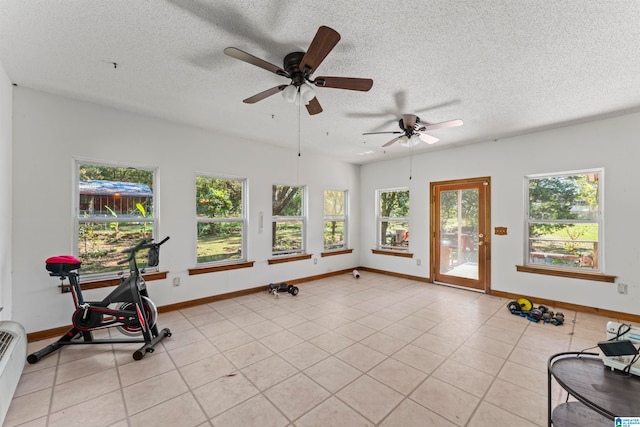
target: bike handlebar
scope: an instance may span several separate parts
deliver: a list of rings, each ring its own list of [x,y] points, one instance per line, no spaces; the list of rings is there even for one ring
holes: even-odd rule
[[[127,263],[131,261],[135,256],[138,251],[142,249],[147,248],[154,246],[158,247],[165,243],[165,242],[169,240],[170,236],[168,236],[158,243],[151,243],[153,240],[153,238],[145,238],[141,240],[133,247],[122,250],[122,253],[129,253],[129,256],[124,260],[122,260],[117,263],[118,265]]]
[[[156,244],[158,246],[160,246],[170,239],[170,237],[168,236],[163,239],[163,240]]]

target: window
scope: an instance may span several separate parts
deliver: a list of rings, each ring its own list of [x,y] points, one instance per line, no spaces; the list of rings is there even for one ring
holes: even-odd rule
[[[335,250],[347,248],[347,218],[346,214],[347,208],[347,191],[324,190],[324,250]]]
[[[304,187],[296,186],[273,185],[272,194],[272,255],[298,254],[305,252],[305,194]]]
[[[392,249],[407,250],[409,242],[409,190],[405,189],[397,189],[395,190],[379,190],[377,193],[377,234],[378,249]]]
[[[526,246],[525,251],[525,264],[527,265],[595,272],[601,271],[603,263],[601,237],[603,232],[602,215],[602,193],[603,169],[532,176],[526,177],[526,190],[528,203],[526,207],[525,218]]]
[[[220,177],[196,176],[196,208],[197,240],[196,251],[198,264],[236,262],[246,260],[245,242],[246,228],[245,204],[246,180]]]
[[[155,172],[151,169],[88,163],[76,161],[77,184],[75,198],[76,202],[74,219],[76,232],[77,256],[82,262],[82,274],[110,276],[127,268],[127,265],[119,265],[118,262],[126,259],[127,254],[121,253],[124,249],[132,247],[140,239],[154,236],[154,232],[157,228],[156,201],[154,194]],[[141,253],[140,266],[146,266],[146,254]]]

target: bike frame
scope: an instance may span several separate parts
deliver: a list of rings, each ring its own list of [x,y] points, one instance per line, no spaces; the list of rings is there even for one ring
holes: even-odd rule
[[[154,347],[165,338],[172,335],[168,327],[158,331],[157,324],[149,325],[149,319],[144,308],[143,298],[150,298],[136,261],[135,256],[138,251],[145,248],[153,249],[157,251],[160,245],[167,241],[168,237],[157,244],[151,243],[153,239],[144,239],[131,249],[124,250],[129,253],[127,261],[130,267],[130,275],[125,279],[118,286],[101,301],[85,301],[83,296],[78,273],[74,271],[62,271],[49,274],[69,279],[70,287],[76,309],[73,316],[74,326],[65,333],[59,340],[28,356],[27,361],[32,364],[37,362],[47,355],[67,345],[129,343],[145,343],[142,347],[134,352],[133,357],[136,361],[142,359],[146,353],[154,351]],[[140,326],[142,336],[138,338],[128,338],[94,339],[92,331],[118,326],[132,326]],[[110,304],[128,303],[134,306],[136,310],[125,310],[109,309]],[[97,315],[101,316],[101,320],[96,325],[81,326],[82,321]]]

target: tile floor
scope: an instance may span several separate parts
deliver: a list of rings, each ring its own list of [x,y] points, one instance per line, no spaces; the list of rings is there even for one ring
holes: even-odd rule
[[[141,361],[133,361],[132,352],[139,345],[102,345],[66,347],[35,364],[26,366],[3,426],[13,426],[240,426],[390,426],[544,426],[547,418],[547,390],[546,361],[552,353],[589,348],[604,337],[607,318],[562,310],[567,318],[565,325],[536,324],[507,312],[507,300],[478,293],[366,272],[358,280],[347,274],[302,284],[297,297],[282,293],[278,298],[263,292],[159,315],[159,328],[169,327],[173,334]],[[29,343],[29,351],[35,351],[49,342]],[[563,398],[559,389],[552,394],[556,402]]]

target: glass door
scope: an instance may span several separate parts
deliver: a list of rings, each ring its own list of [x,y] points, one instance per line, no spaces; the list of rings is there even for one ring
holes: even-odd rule
[[[488,276],[489,242],[488,204],[489,178],[473,179],[432,183],[432,253],[433,279],[438,282],[487,291],[489,286]]]

